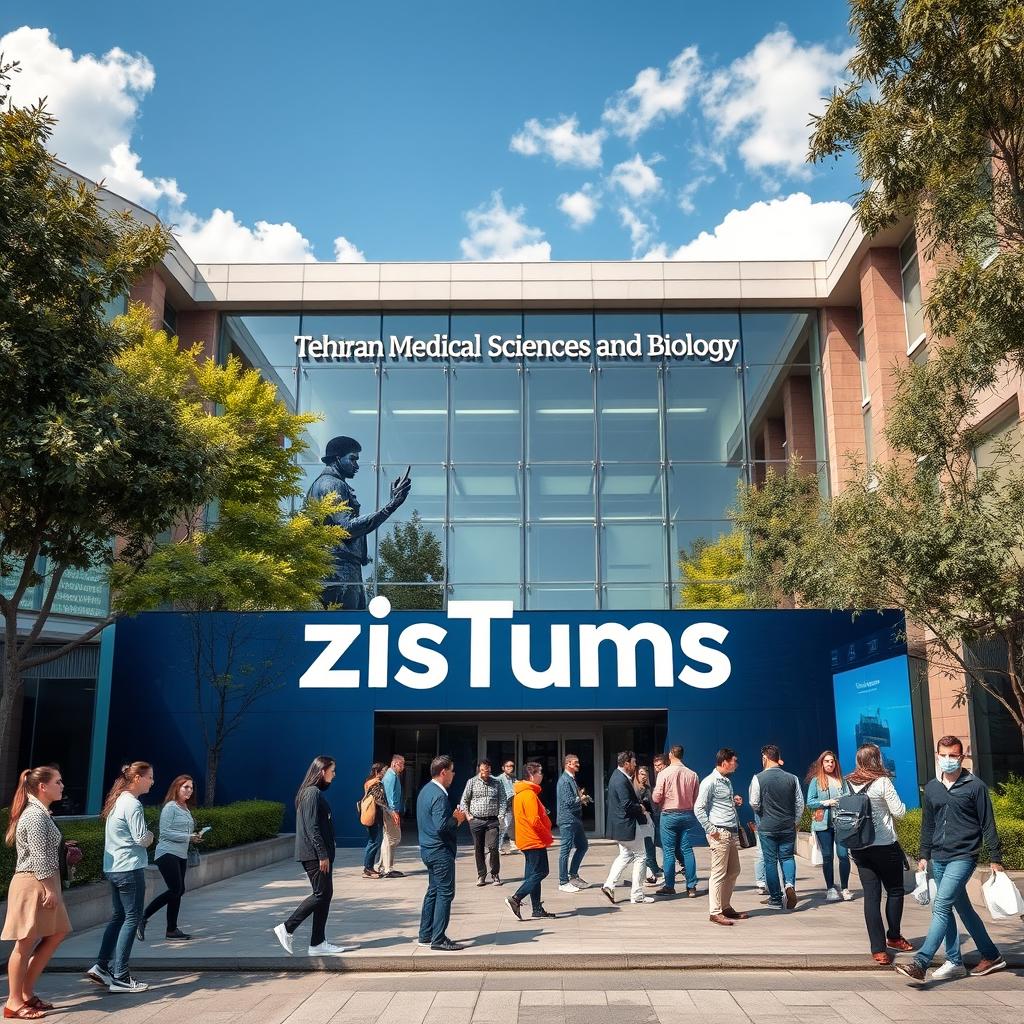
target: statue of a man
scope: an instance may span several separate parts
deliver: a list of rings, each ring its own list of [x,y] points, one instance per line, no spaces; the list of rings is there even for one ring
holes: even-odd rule
[[[307,500],[321,498],[334,493],[347,505],[347,509],[330,517],[327,522],[344,528],[350,535],[333,549],[334,573],[326,582],[322,596],[323,605],[335,605],[347,610],[362,610],[368,606],[362,576],[362,567],[368,565],[367,536],[375,531],[406,501],[411,489],[411,480],[406,476],[393,481],[389,500],[382,508],[371,514],[360,516],[360,505],[348,481],[358,472],[361,445],[352,437],[340,436],[331,439],[321,460],[327,467],[314,481],[308,491]]]

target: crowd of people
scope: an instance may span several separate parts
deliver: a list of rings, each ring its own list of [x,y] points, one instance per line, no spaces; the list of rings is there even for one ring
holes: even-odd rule
[[[618,850],[599,892],[614,905],[620,880],[628,871],[629,901],[638,906],[683,895],[703,899],[694,848],[702,831],[711,852],[707,891],[709,923],[730,928],[751,916],[733,905],[742,845],[757,843],[755,878],[768,912],[797,909],[795,845],[805,805],[829,903],[851,901],[851,861],[858,869],[869,949],[875,965],[894,968],[911,983],[920,984],[941,944],[946,960],[931,976],[945,981],[965,977],[957,916],[981,955],[970,975],[987,975],[1006,966],[966,891],[984,845],[996,873],[1004,868],[988,787],[963,766],[964,748],[959,738],[945,735],[937,744],[936,776],[924,789],[918,870],[932,872],[935,884],[928,934],[917,950],[901,933],[907,861],[894,823],[907,813],[877,745],[860,746],[853,771],[844,776],[834,751],[822,751],[802,781],[784,769],[781,750],[771,743],[761,749],[761,770],[751,778],[746,798],[755,821],[744,827],[739,814],[745,800],[732,787],[739,755],[728,747],[717,751],[715,768],[702,779],[686,765],[681,744],[652,759],[652,769],[638,764],[634,751],[619,752],[605,791],[606,833]],[[497,776],[485,757],[453,803],[454,761],[444,753],[431,761],[430,779],[415,799],[419,852],[427,877],[417,940],[434,951],[457,952],[466,947],[448,934],[456,886],[457,832],[468,821],[479,887],[504,884],[500,860],[514,849],[522,855],[523,881],[503,902],[518,921],[558,919],[544,907],[542,889],[549,872],[548,850],[554,843],[552,822],[543,800],[544,766],[529,760],[517,780],[514,762],[506,761]],[[138,760],[122,767],[100,811],[105,823],[103,870],[111,892],[112,912],[87,979],[113,993],[139,993],[149,988],[128,970],[133,944],[145,939],[148,920],[164,909],[167,940],[190,939],[177,925],[191,848],[204,838],[194,821],[195,785],[191,775],[176,776],[163,799],[155,859],[166,889],[144,906],[149,847],[154,843],[140,800],[156,784],[152,765]],[[5,1019],[39,1019],[54,1007],[35,992],[40,975],[72,927],[61,895],[69,851],[49,808],[64,792],[59,768],[46,766],[23,771],[11,804],[5,841],[17,851],[1,938],[13,941]],[[314,758],[295,796],[295,853],[312,891],[273,932],[286,952],[293,956],[296,931],[311,916],[308,956],[334,956],[357,948],[328,941],[326,931],[333,894],[336,845],[332,808],[324,793],[336,778],[336,761],[325,754]],[[402,878],[394,858],[401,841],[404,759],[397,754],[389,764],[373,763],[356,807],[367,834],[362,876],[372,879]],[[555,819],[559,832],[558,890],[574,896],[592,887],[580,874],[589,849],[583,814],[593,797],[577,782],[581,758],[569,753],[555,788]],[[894,963],[896,953],[915,953],[909,961]]]

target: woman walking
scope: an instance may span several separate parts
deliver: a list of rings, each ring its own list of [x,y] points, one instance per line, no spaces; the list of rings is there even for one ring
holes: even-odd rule
[[[654,808],[652,800],[652,787],[650,781],[650,769],[646,766],[638,766],[634,786],[638,797],[648,816],[648,823],[644,830],[645,859],[647,874],[646,880],[647,884],[656,884],[659,879],[661,872],[657,863],[656,848],[654,837]]]
[[[203,837],[196,831],[191,811],[195,806],[194,779],[188,775],[178,775],[168,789],[159,822],[159,837],[155,851],[155,862],[167,887],[165,891],[153,899],[145,910],[137,929],[137,939],[145,941],[146,923],[157,911],[166,906],[166,938],[172,940],[189,940],[191,936],[178,929],[178,916],[181,900],[185,890],[185,879],[188,861],[189,842],[200,843]]]
[[[313,890],[285,922],[276,926],[273,932],[287,953],[293,954],[294,933],[302,922],[311,915],[313,919],[308,956],[338,955],[356,947],[337,945],[326,940],[325,931],[333,894],[333,863],[335,856],[335,838],[331,808],[323,794],[336,776],[336,761],[329,756],[319,755],[312,761],[296,795],[296,825],[295,858],[302,864]]]
[[[394,823],[398,822],[400,816],[389,806],[382,779],[388,767],[382,763],[376,762],[371,765],[370,773],[364,781],[364,798],[368,795],[373,797],[375,809],[375,819],[373,824],[366,826],[368,835],[364,856],[363,876],[367,878],[381,878],[383,874],[375,869],[380,859],[383,839],[384,816],[388,815]]]
[[[63,782],[59,770],[49,766],[22,771],[10,808],[9,823],[4,837],[8,846],[15,846],[17,859],[7,898],[6,918],[0,938],[15,942],[8,963],[9,993],[2,1016],[9,1019],[39,1019],[54,1006],[34,994],[35,984],[58,946],[72,929],[62,897],[60,874],[61,833],[51,817],[49,806],[63,797]]]
[[[123,766],[107,796],[100,814],[105,821],[103,869],[111,888],[113,915],[104,932],[97,960],[87,973],[88,979],[114,993],[138,993],[148,990],[148,985],[131,977],[128,970],[129,959],[144,908],[146,852],[153,841],[153,835],[147,828],[140,797],[149,792],[155,781],[152,767],[148,762],[138,761]]]
[[[900,934],[904,899],[904,879],[905,857],[897,839],[893,819],[903,818],[906,808],[893,786],[878,745],[866,744],[857,749],[855,771],[846,777],[851,792],[866,794],[870,799],[875,839],[869,846],[849,851],[857,867],[864,893],[864,913],[873,959],[880,966],[889,966],[895,958],[892,951],[909,952],[915,948]],[[881,904],[883,887],[885,891],[885,925],[882,918]]]
[[[840,797],[849,793],[834,751],[823,751],[809,769],[806,780],[808,784],[807,806],[812,812],[811,830],[812,838],[817,840],[823,861],[822,869],[827,891],[826,901],[853,900],[853,895],[849,888],[850,862],[848,850],[836,839],[833,811]],[[839,861],[840,887],[835,886],[834,863],[835,855]]]

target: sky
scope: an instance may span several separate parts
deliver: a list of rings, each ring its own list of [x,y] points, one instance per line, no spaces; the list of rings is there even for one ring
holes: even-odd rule
[[[796,0],[701,2],[690,0],[459,0],[364,2],[345,0],[177,0],[173,5],[71,0],[1,0],[0,53],[20,63],[11,95],[23,104],[45,96],[59,123],[50,148],[69,166],[160,215],[196,262],[396,261],[401,260],[824,259],[851,212],[849,202],[860,187],[851,158],[811,168],[805,162],[811,114],[843,76],[851,51],[846,2]]]

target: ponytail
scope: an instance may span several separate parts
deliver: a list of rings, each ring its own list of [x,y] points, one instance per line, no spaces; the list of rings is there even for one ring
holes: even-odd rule
[[[40,785],[48,783],[60,773],[50,765],[22,771],[10,805],[9,822],[4,838],[6,845],[13,846],[15,838],[18,821],[27,806],[29,795],[37,795]]]
[[[107,794],[99,816],[104,819],[108,817],[118,797],[137,779],[152,769],[151,764],[143,761],[136,761],[121,766],[120,771]]]

